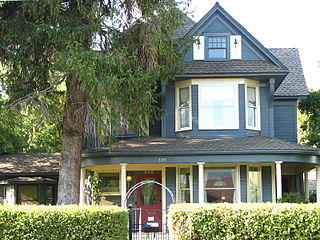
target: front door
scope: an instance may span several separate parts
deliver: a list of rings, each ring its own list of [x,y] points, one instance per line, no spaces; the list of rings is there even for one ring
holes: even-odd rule
[[[148,183],[138,188],[137,205],[138,208],[141,209],[141,217],[142,231],[147,231],[151,232],[161,231],[162,218],[161,195],[161,186],[155,183]],[[149,180],[160,182],[161,176],[160,174],[139,174],[137,177],[138,182]],[[137,222],[139,222],[140,215],[138,214]]]

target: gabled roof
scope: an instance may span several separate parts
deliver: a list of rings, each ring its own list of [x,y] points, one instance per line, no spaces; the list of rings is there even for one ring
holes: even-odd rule
[[[309,95],[307,88],[306,82],[305,80],[301,63],[298,49],[294,48],[270,48],[270,52],[276,57],[289,69],[289,73],[282,82],[275,92],[274,96],[279,97],[301,97]]]
[[[32,154],[10,154],[0,155],[0,174],[8,174],[29,173],[58,173],[59,169],[60,153],[34,153]]]
[[[273,63],[278,67],[283,69],[285,70],[286,68],[277,58],[273,56],[267,48],[266,48],[254,37],[238,22],[227,12],[220,6],[218,2],[217,1],[213,8],[209,11],[207,13],[201,20],[194,25],[186,35],[187,36],[191,36],[197,33],[203,26],[207,20],[211,18],[214,14],[220,14],[224,17],[244,36],[254,45]],[[186,24],[190,27],[191,27],[191,24]]]

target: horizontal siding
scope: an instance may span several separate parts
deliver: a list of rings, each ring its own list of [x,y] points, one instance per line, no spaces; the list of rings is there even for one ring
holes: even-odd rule
[[[275,137],[289,141],[293,142],[297,142],[297,104],[295,100],[291,101],[275,101],[274,112],[275,135]]]
[[[240,168],[240,179],[241,195],[241,202],[247,202],[247,166],[245,165],[241,165]]]
[[[263,202],[272,202],[272,175],[271,166],[263,166],[262,169],[262,190]]]
[[[176,196],[176,168],[174,167],[167,167],[166,170],[166,187],[170,189],[174,196]],[[170,194],[167,193],[166,196],[166,203],[167,207],[171,204],[173,203],[171,198]]]

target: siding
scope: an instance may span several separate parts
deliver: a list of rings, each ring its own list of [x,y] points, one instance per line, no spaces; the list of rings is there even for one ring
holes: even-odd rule
[[[198,180],[199,180],[198,171],[198,166],[193,166],[193,201],[194,203],[198,203],[199,201],[199,190],[198,192],[199,187]]]
[[[272,202],[272,177],[271,166],[263,166],[262,169],[262,188],[263,202]]]
[[[241,202],[247,202],[247,166],[245,165],[241,165],[240,168],[240,180],[241,196]]]
[[[172,192],[175,197],[176,195],[176,168],[174,167],[167,167],[166,170],[166,185]],[[172,200],[169,194],[167,192],[166,197],[166,202],[167,208],[171,203],[172,205]]]
[[[175,87],[173,83],[169,83],[171,84],[167,84],[166,89],[166,118],[165,116],[166,121],[165,128],[166,126],[165,136],[162,137],[175,137]]]
[[[297,104],[296,100],[286,101],[281,101],[279,100],[274,102],[275,106],[274,107],[274,111],[275,133],[275,137],[285,140],[293,142],[297,142]]]
[[[269,84],[264,84],[264,85],[260,87],[260,109],[261,127],[261,135],[264,136],[270,136],[270,126],[269,122],[270,116],[270,99]]]

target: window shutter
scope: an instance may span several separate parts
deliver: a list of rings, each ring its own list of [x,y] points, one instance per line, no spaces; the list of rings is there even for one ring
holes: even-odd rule
[[[196,38],[195,36],[196,42],[193,43],[193,60],[204,60],[204,48],[205,50],[204,44],[205,44],[204,40],[204,36],[197,36]]]
[[[230,59],[242,59],[242,48],[241,35],[231,35],[230,38]]]

